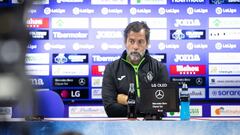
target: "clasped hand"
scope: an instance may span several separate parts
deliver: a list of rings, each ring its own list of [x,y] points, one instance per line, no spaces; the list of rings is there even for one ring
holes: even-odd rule
[[[128,96],[124,94],[118,94],[117,97],[117,102],[120,104],[127,105],[128,103],[127,104]]]

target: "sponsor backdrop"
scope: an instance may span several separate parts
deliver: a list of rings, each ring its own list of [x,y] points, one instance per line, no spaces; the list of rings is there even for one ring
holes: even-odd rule
[[[171,81],[178,82],[180,86],[184,81],[188,84],[191,95],[191,112],[192,116],[204,117],[233,116],[240,116],[240,41],[240,0],[38,0],[28,11],[29,16],[26,22],[26,25],[30,31],[29,33],[33,39],[32,43],[28,45],[28,52],[26,56],[26,73],[31,77],[32,85],[36,88],[56,91],[62,98],[66,106],[66,117],[88,117],[95,116],[102,117],[106,116],[101,101],[101,96],[102,76],[106,64],[119,58],[121,53],[124,49],[123,40],[123,30],[129,22],[138,20],[147,22],[151,29],[150,44],[149,51],[158,61],[166,64],[168,68]],[[169,116],[177,116],[179,115],[170,113]],[[17,3],[16,0],[12,0],[12,3]]]

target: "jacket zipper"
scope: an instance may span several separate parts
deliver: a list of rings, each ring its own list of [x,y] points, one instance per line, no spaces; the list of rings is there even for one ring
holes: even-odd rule
[[[136,70],[133,65],[129,62],[124,59],[121,59],[131,65],[134,70],[135,74],[135,80],[136,80],[135,84],[137,91],[137,95],[140,99],[140,87],[139,82],[138,71],[140,66],[145,59],[144,57],[137,66]]]

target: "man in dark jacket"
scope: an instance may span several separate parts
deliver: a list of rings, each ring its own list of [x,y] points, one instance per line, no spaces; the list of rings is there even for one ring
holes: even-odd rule
[[[150,32],[149,28],[145,22],[140,22],[136,21],[129,24],[124,31],[124,41],[126,49],[122,54],[121,58],[107,65],[104,72],[102,90],[102,97],[104,106],[108,117],[127,117],[127,103],[129,87],[129,83],[134,83],[135,89],[137,92],[137,98],[139,99],[141,96],[141,88],[151,82],[158,81],[163,81],[163,82],[168,80],[168,72],[166,66],[150,56],[147,49],[149,44]]]

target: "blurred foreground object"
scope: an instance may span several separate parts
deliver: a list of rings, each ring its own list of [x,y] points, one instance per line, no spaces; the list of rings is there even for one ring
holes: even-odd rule
[[[51,90],[46,90],[48,91],[37,91],[36,94],[37,104],[38,108],[37,108],[39,117],[40,116],[43,116],[45,118],[59,118],[64,117],[64,104],[60,96],[55,92]]]
[[[25,58],[26,50],[27,46],[30,41],[30,38],[27,30],[25,26],[25,20],[27,8],[31,5],[31,0],[26,0],[24,1],[18,1],[22,4],[11,4],[7,6],[0,6],[0,65],[0,107],[10,107],[17,106],[18,110],[18,116],[21,117],[34,113],[33,108],[34,110],[34,97],[33,90],[28,78],[25,74]],[[11,113],[15,113],[10,111],[9,111]]]
[[[83,135],[83,134],[78,132],[72,131],[65,131],[67,132],[63,132],[58,135]]]

